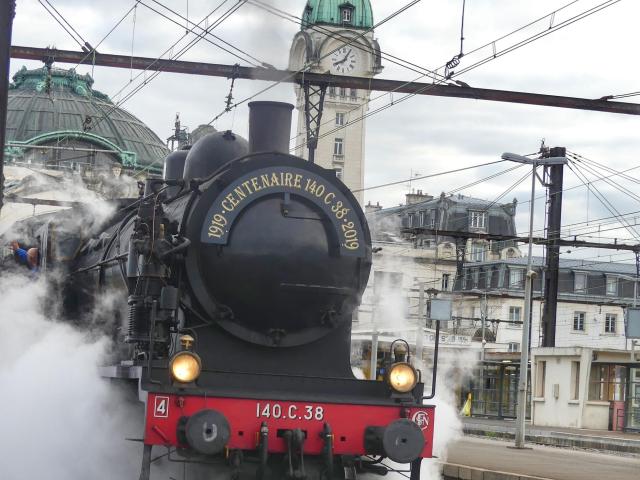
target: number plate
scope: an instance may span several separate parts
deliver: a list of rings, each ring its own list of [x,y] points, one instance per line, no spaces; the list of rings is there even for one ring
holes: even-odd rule
[[[256,414],[256,418],[291,419],[313,421],[320,421],[324,420],[324,407],[317,405],[293,405],[295,404],[283,405],[278,403],[264,402],[257,402],[255,410]]]
[[[169,415],[169,397],[163,396],[156,396],[154,403],[154,417],[159,418],[167,418]]]

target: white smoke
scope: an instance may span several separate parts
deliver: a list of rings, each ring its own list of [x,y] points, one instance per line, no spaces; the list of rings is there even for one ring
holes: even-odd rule
[[[98,368],[108,348],[108,341],[103,337],[92,337],[40,312],[41,304],[47,312],[52,300],[45,297],[45,281],[13,276],[0,280],[0,385],[4,386],[0,400],[1,450],[0,477],[4,480],[27,480],[37,478],[60,480],[135,478],[139,470],[140,444],[126,441],[125,437],[140,438],[142,431],[142,410],[133,403],[126,403],[125,395],[99,376]]]
[[[381,255],[374,255],[374,269],[386,273],[375,275],[375,281],[370,282],[363,298],[372,304],[375,314],[368,317],[357,328],[363,329],[369,327],[388,339],[403,338],[410,343],[412,357],[415,352],[417,324],[417,292],[409,296],[409,289],[416,288],[424,272],[422,264],[417,263],[412,256],[398,256],[386,253],[384,247]],[[449,349],[441,345],[438,362],[436,395],[434,399],[425,401],[426,404],[435,405],[435,422],[433,455],[437,458],[422,461],[421,479],[435,480],[441,478],[440,463],[446,461],[448,451],[463,434],[458,404],[459,388],[470,375],[477,361],[477,355],[473,350]],[[426,361],[414,357],[414,365],[422,371],[426,394],[430,393],[432,373],[429,349],[434,346],[425,340],[424,347]],[[389,474],[387,478],[398,479],[403,478],[400,474]],[[401,468],[406,466],[384,462],[396,468]],[[376,478],[373,474],[364,478],[371,479]],[[355,347],[362,349],[362,344]]]

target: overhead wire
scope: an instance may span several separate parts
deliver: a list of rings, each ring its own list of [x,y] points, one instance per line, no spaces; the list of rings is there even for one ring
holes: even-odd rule
[[[136,0],[133,6],[128,9],[125,13],[114,25],[102,38],[97,44],[90,49],[86,54],[76,65],[74,69],[78,68],[83,62],[91,56],[97,53],[97,49],[117,28],[131,13],[131,12],[135,10],[139,0]]]
[[[44,0],[56,13],[61,19],[77,36],[82,41],[84,45],[82,46],[83,50],[86,46],[86,48],[90,48],[90,45],[82,36],[73,26],[55,7],[49,0]]]
[[[113,107],[94,124],[94,128],[102,121],[109,117],[114,111],[131,98],[160,74],[162,70],[158,70],[151,74],[149,78],[145,78],[121,99],[114,103]],[[240,0],[220,16],[212,25],[208,27],[208,30],[215,28],[223,22],[239,9],[247,0]],[[192,32],[197,27],[194,25],[191,30],[183,35],[160,55],[157,59],[132,79],[135,80],[145,73],[168,52],[172,51],[175,46]],[[178,53],[172,55],[172,59],[176,59],[183,55],[202,39],[202,36],[198,36],[181,48]],[[223,6],[229,0],[223,0],[223,2],[215,8],[197,24],[198,26]],[[130,85],[131,81],[123,86],[112,98],[114,98],[122,92]],[[148,165],[146,170],[152,165]]]
[[[214,117],[207,125],[210,125],[230,111],[275,87],[283,82],[292,78],[299,73],[307,70],[311,65],[308,61],[303,67],[296,71],[289,74],[281,79],[274,82],[270,85],[226,108],[219,114]],[[368,33],[391,20],[421,1],[422,0],[413,0],[371,27],[366,29],[347,41],[342,43],[339,47],[340,48],[351,45],[355,42],[364,37]],[[334,53],[338,49],[336,48],[315,60],[318,62]]]
[[[245,51],[228,42],[212,33],[206,28],[196,24],[195,27],[199,29],[202,33],[192,32],[196,35],[202,35],[202,39],[222,50],[230,54],[236,58],[245,62],[255,67],[267,65],[264,62]],[[143,0],[139,0],[142,5],[171,22],[179,26],[183,25],[167,15],[148,5]],[[179,18],[189,23],[188,18],[157,0],[150,0],[154,3],[160,6],[175,15]],[[213,38],[239,52],[240,54],[235,53],[228,49],[205,37],[210,36]]]
[[[62,16],[60,20],[53,12],[45,3],[46,2],[52,8],[57,12],[49,2],[45,0],[38,0],[42,6],[50,15],[65,31],[80,47],[83,51],[87,49],[83,42],[77,38],[69,29],[65,24],[65,23],[70,26]],[[81,39],[83,37],[78,37]]]
[[[561,11],[576,3],[581,0],[573,0],[565,5],[526,24],[492,41],[470,51],[466,55],[468,56],[482,49],[495,44],[497,42],[515,34],[549,17],[555,16],[556,13]],[[447,80],[445,76],[437,73],[440,69],[444,68],[446,64],[441,66],[437,69],[431,70],[409,63],[411,65],[424,69],[441,77],[445,80]],[[367,106],[371,103],[389,94],[394,93],[393,92],[386,92],[364,102]],[[404,86],[417,81],[428,75],[425,73],[404,84]],[[305,132],[302,132],[291,139],[294,140],[298,137],[305,136]],[[362,107],[358,106],[348,112],[350,113],[361,108]],[[323,123],[323,125],[330,123],[330,121]],[[249,0],[254,3],[258,0]]]
[[[467,72],[493,60],[501,56],[516,50],[527,44],[539,39],[598,12],[621,1],[622,0],[608,0],[598,6],[585,11],[540,33],[534,35],[523,41],[521,41],[470,66],[456,73],[452,73],[451,78],[457,77]],[[428,90],[438,83],[431,85],[427,85],[414,92],[406,94],[398,99],[368,112],[362,115],[357,119],[348,121],[344,125],[338,126],[326,133],[318,136],[318,140],[327,136],[332,135],[339,131],[407,100]],[[304,141],[298,148],[304,147],[307,141]],[[364,104],[369,105],[370,101]],[[413,82],[407,82],[406,85]]]
[[[599,190],[598,188],[592,185],[593,190],[597,199],[609,210],[611,214],[620,218],[620,214],[614,206],[607,199]],[[566,165],[580,179],[586,187],[588,179],[585,180],[586,177],[581,173],[579,171],[575,163],[571,162]],[[640,239],[640,234],[631,226],[625,224],[625,227],[634,238]],[[622,219],[621,222],[623,225],[626,223]],[[572,165],[577,168],[572,168]]]

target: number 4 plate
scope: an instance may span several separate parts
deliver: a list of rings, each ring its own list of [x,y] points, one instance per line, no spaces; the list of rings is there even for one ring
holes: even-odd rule
[[[169,397],[160,396],[155,397],[154,410],[154,417],[159,418],[167,418],[169,414]]]

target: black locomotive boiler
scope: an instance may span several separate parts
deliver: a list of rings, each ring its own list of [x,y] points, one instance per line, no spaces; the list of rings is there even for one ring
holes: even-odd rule
[[[189,151],[174,152],[166,159],[164,179],[147,179],[143,196],[118,210],[91,238],[75,238],[78,249],[71,259],[58,258],[68,272],[65,296],[67,307],[79,311],[104,289],[117,289],[127,314],[116,337],[124,354],[118,363],[104,370],[108,376],[136,381],[146,406],[141,480],[149,480],[152,449],[169,448],[169,458],[222,465],[233,478],[355,478],[359,470],[381,471],[378,463],[382,457],[410,465],[412,479],[419,479],[420,461],[432,455],[434,406],[423,404],[423,385],[418,372],[406,359],[390,366],[387,382],[357,380],[350,366],[351,321],[367,283],[371,266],[371,240],[364,214],[348,188],[331,171],[288,154],[292,105],[273,102],[251,103],[249,142],[228,131],[211,134],[196,142]],[[65,236],[49,234],[43,257],[55,266],[57,246]],[[55,230],[55,218],[47,218],[48,231]]]

